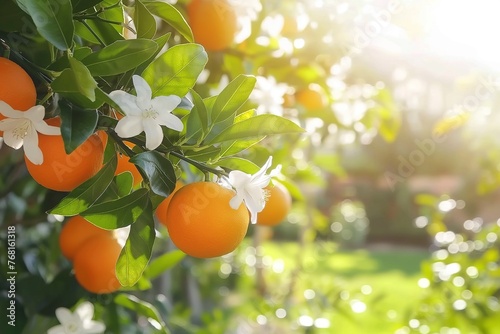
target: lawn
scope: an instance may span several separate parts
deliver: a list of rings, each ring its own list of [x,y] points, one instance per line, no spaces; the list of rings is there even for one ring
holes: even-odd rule
[[[260,254],[265,265],[263,271],[266,293],[257,296],[252,288],[255,284],[255,276],[241,275],[237,288],[240,295],[233,304],[241,303],[237,312],[246,316],[253,325],[253,333],[321,333],[354,334],[360,333],[381,334],[393,333],[396,329],[408,324],[408,311],[421,292],[417,284],[421,262],[430,255],[424,250],[396,248],[349,250],[340,250],[337,245],[329,242],[316,242],[300,249],[296,242],[283,243],[267,242],[262,246]],[[245,252],[244,261],[248,261],[248,251]]]

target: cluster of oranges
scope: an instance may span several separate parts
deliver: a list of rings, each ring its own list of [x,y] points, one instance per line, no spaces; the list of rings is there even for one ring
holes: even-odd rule
[[[157,207],[156,214],[159,221],[167,227],[170,236],[175,245],[187,254],[201,258],[217,257],[233,251],[245,237],[249,222],[249,214],[244,204],[234,211],[229,204],[234,195],[233,191],[213,182],[197,182],[185,185],[178,181],[174,191]],[[63,255],[73,262],[76,278],[84,288],[95,293],[107,293],[117,290],[120,286],[115,273],[115,267],[121,248],[112,231],[104,230],[93,225],[80,216],[75,216],[68,220],[60,234],[60,244]],[[66,153],[62,135],[46,135],[38,133],[38,145],[44,156],[43,164],[37,165],[25,157],[26,167],[33,179],[48,189],[67,192],[72,190],[96,174],[102,168],[107,137],[104,133],[96,133],[91,136],[70,154]],[[17,64],[5,58],[0,58],[0,99],[19,111],[27,110],[36,104],[36,88],[30,76]],[[258,224],[270,226],[278,224],[286,217],[291,205],[290,193],[283,186],[275,182],[275,186],[268,187],[268,199],[266,207],[258,216]],[[115,175],[126,171],[131,172],[134,179],[134,185],[138,185],[142,180],[141,174],[127,156],[118,153],[118,165]],[[202,0],[195,0],[190,3],[189,12],[194,13],[196,5],[204,9],[211,15],[216,15],[210,1]],[[49,125],[60,126],[61,122],[59,117],[46,120]]]
[[[231,252],[241,243],[247,232],[249,221],[249,214],[244,204],[235,210],[230,207],[229,202],[234,195],[233,191],[213,182],[196,182],[185,185],[178,181],[174,190],[157,208],[156,215],[158,219],[167,229],[172,242],[181,250],[191,256],[201,258],[208,258],[220,256]],[[257,225],[273,226],[278,224],[285,219],[291,207],[291,196],[287,189],[276,181],[273,186],[267,188],[268,196],[266,205],[263,211],[258,214]]]
[[[33,179],[46,188],[54,190],[67,192],[72,190],[96,174],[101,168],[103,164],[105,141],[106,137],[104,133],[93,134],[70,154],[66,153],[62,135],[47,135],[38,133],[38,145],[44,156],[43,164],[35,165],[25,156],[26,167]],[[25,70],[17,64],[6,58],[0,57],[0,99],[8,104],[14,109],[20,111],[25,111],[36,105],[36,88],[31,78]],[[115,175],[126,171],[131,172],[134,179],[134,186],[143,180],[136,166],[129,162],[128,157],[118,153],[118,165]],[[61,121],[59,117],[46,120],[48,124],[54,126],[61,126]],[[1,113],[0,120],[5,118]]]
[[[72,262],[76,279],[88,291],[99,294],[110,293],[118,290],[121,286],[116,276],[115,269],[118,258],[122,248],[113,231],[105,230],[95,226],[80,216],[74,216],[68,220],[63,227],[59,236],[59,244],[63,255]]]

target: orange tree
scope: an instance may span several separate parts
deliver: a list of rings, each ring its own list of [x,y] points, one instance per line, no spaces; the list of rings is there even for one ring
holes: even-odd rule
[[[90,292],[100,294],[116,290],[118,281],[122,290],[144,289],[158,272],[172,265],[170,258],[159,258],[150,262],[155,242],[154,210],[174,189],[179,177],[188,183],[197,180],[225,179],[233,169],[250,174],[259,169],[257,164],[242,157],[241,152],[264,136],[302,132],[301,127],[288,119],[274,115],[257,115],[246,102],[255,85],[255,77],[242,73],[224,87],[219,94],[201,96],[194,87],[209,58],[204,47],[196,42],[183,14],[185,8],[160,1],[139,1],[124,3],[109,0],[87,1],[43,1],[22,0],[1,2],[0,9],[9,18],[0,22],[1,64],[14,64],[18,72],[12,72],[4,65],[0,74],[2,82],[1,108],[4,145],[18,149],[23,145],[28,173],[42,186],[36,189],[45,197],[46,211],[53,217],[80,217],[104,231],[128,228],[128,234],[119,248],[106,234],[84,242],[76,252],[74,267],[77,281]],[[54,325],[54,308],[71,307],[79,300],[87,298],[81,287],[69,295],[76,278],[66,270],[49,272],[38,280],[30,276],[19,256],[10,262],[18,273],[18,325],[36,326],[36,315],[50,316]],[[213,256],[233,250],[244,236],[250,218],[244,205],[238,209],[240,230],[230,249],[215,252]],[[125,155],[140,173],[143,182],[134,182],[131,173],[117,173],[118,160]],[[221,198],[211,199],[215,208],[224,207],[228,220],[223,224],[231,224],[230,199],[236,192],[229,187]],[[25,168],[17,156],[18,151],[7,150],[4,157],[15,168],[14,175]],[[125,294],[112,304],[134,309],[139,300]],[[44,286],[33,300],[48,301],[45,305],[25,302],[33,292],[29,286]],[[20,96],[34,91],[28,87],[17,87],[27,80],[36,86],[36,107],[31,97]],[[23,222],[7,216],[5,223],[21,232]],[[151,305],[145,304],[137,310],[149,317],[156,314]],[[19,184],[6,179],[6,193]],[[165,333],[164,320],[156,318]],[[61,121],[44,121],[57,116]],[[135,144],[132,150],[125,142]],[[210,243],[210,232],[204,235]],[[25,103],[12,103],[21,98]],[[43,187],[57,191],[42,191]],[[116,282],[109,282],[116,274]]]
[[[17,262],[20,323],[37,328],[47,316],[49,325],[55,324],[54,312],[57,307],[72,307],[85,298],[96,302],[98,312],[112,331],[120,332],[119,310],[130,309],[144,316],[167,332],[169,327],[151,304],[145,303],[125,291],[149,289],[152,280],[184,257],[177,250],[153,258],[154,246],[160,254],[162,239],[156,238],[154,211],[175,189],[178,180],[189,185],[195,181],[230,180],[232,171],[249,175],[256,173],[270,155],[283,165],[285,173],[277,176],[296,199],[305,200],[300,190],[323,185],[322,173],[341,173],[336,155],[322,152],[320,143],[335,141],[342,131],[354,131],[358,138],[370,129],[379,129],[384,138],[392,140],[398,128],[398,118],[387,90],[374,83],[364,83],[362,95],[353,83],[351,95],[335,91],[335,82],[345,84],[349,66],[342,46],[325,51],[319,48],[331,35],[332,18],[325,15],[321,8],[314,8],[307,14],[301,1],[289,1],[284,8],[277,7],[275,2],[252,1],[257,5],[251,15],[237,9],[237,1],[213,1],[211,7],[208,0],[180,1],[175,6],[163,1],[63,0],[51,1],[11,0],[0,3],[0,12],[9,14],[0,23],[0,50],[3,56],[20,66],[34,82],[37,95],[36,106],[10,105],[8,91],[0,112],[10,123],[0,123],[5,145],[25,149],[27,166],[34,165],[40,171],[32,177],[47,188],[44,172],[64,181],[73,173],[86,175],[68,187],[48,190],[20,177],[25,174],[24,163],[15,150],[1,150],[8,174],[2,184],[2,192],[15,202],[16,196],[35,198],[51,220],[77,216],[104,230],[126,231],[120,253],[115,260],[116,248],[96,241],[94,246],[81,245],[88,255],[75,260],[76,280],[70,264],[60,261],[38,276],[30,265]],[[91,293],[82,289],[76,279],[97,275],[100,260],[107,268],[114,265],[121,290],[108,298],[94,292],[104,291],[82,283]],[[25,225],[35,224],[40,217],[28,218],[30,210],[13,206],[5,215],[4,224],[19,235]],[[215,198],[202,198],[186,211],[182,211],[183,197],[191,187],[173,194],[170,204],[177,203],[175,212],[167,210],[164,225],[175,224],[167,219],[188,216],[200,201],[209,202]],[[226,202],[233,199],[225,194],[224,202],[205,207],[202,214],[218,216],[220,210],[238,210],[238,225],[247,215],[238,207],[227,208]],[[130,173],[117,173],[118,160],[125,157],[139,172],[143,181],[138,183]],[[282,8],[287,19],[299,18],[293,29],[269,27],[269,21],[281,15]],[[82,146],[96,134],[105,145],[103,159]],[[366,111],[355,119],[346,118],[345,107],[352,108],[355,99],[364,101]],[[42,136],[61,137],[65,151],[53,155],[54,145],[43,145]],[[192,241],[180,232],[181,243],[201,243],[209,234],[207,229]],[[302,94],[314,87],[316,101],[310,109]],[[207,5],[211,20],[201,20],[197,11]],[[99,165],[99,170],[84,173],[80,170],[87,164]],[[59,156],[64,160],[46,165],[36,159],[41,154],[45,162]],[[101,260],[95,248],[111,248]],[[250,208],[250,218],[263,207],[254,203]],[[300,208],[314,210],[312,198]],[[232,244],[227,250],[207,254],[215,257],[235,248]],[[243,221],[237,239],[241,238],[247,228]],[[60,125],[43,119],[60,117]],[[230,220],[232,211],[225,211],[223,221]],[[179,236],[180,225],[175,225],[171,233]],[[220,225],[215,232],[217,237],[226,229]],[[27,126],[37,130],[34,134],[23,130]],[[23,112],[36,115],[34,119],[23,116]],[[307,136],[301,135],[304,127],[309,131]],[[306,222],[304,229],[310,229],[312,222]],[[58,244],[49,237],[46,244]],[[345,94],[354,98],[340,101]],[[89,269],[83,274],[76,267]],[[232,29],[221,29],[225,23]],[[285,105],[285,97],[292,97]]]

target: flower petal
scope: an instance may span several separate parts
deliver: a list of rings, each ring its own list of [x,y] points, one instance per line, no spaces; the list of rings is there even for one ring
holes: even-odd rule
[[[66,333],[65,329],[63,325],[57,325],[53,327],[52,326],[49,330],[48,328],[47,334],[66,334]]]
[[[0,121],[0,131],[11,131],[23,125],[26,120],[21,118],[7,118]]]
[[[139,134],[144,130],[142,120],[142,116],[126,116],[119,120],[115,128],[116,133],[122,138],[128,138],[133,137]]]
[[[38,165],[42,164],[44,159],[43,154],[41,150],[38,145],[38,134],[33,127],[29,127],[28,133],[25,137],[23,146],[24,148],[24,152],[26,156],[33,164]]]
[[[155,120],[150,118],[145,118],[143,122],[144,131],[146,135],[146,149],[153,150],[160,146],[163,140],[164,136],[161,127]]]
[[[174,95],[170,95],[168,96],[159,96],[154,98],[151,102],[152,108],[161,114],[162,114],[166,112],[170,112],[176,108],[180,103],[182,99],[178,96]]]
[[[82,321],[84,323],[87,321],[93,320],[92,319],[94,312],[94,308],[93,304],[87,301],[82,303],[76,308],[75,313]]]
[[[45,110],[44,106],[40,105],[36,105],[23,112],[23,118],[26,118],[30,120],[34,123],[35,123],[39,122],[44,120],[45,115]]]
[[[73,319],[73,317],[71,312],[69,309],[62,307],[55,309],[55,314],[60,323],[63,324],[71,322]]]
[[[232,170],[228,175],[229,183],[236,189],[243,187],[246,183],[247,184],[251,177],[251,175],[238,170]]]
[[[14,110],[10,105],[5,102],[0,100],[0,114],[1,114],[6,117],[11,118],[24,118],[24,113],[20,111]]]
[[[84,333],[89,334],[93,334],[102,333],[105,331],[106,327],[103,323],[95,321],[91,321],[84,325]]]
[[[252,189],[246,189],[247,193],[245,196],[245,203],[251,215],[251,223],[254,224],[257,222],[257,217],[258,213],[264,209],[265,205],[265,201],[264,197],[265,195],[264,191],[260,188],[256,188]]]
[[[170,129],[177,131],[182,131],[184,127],[184,125],[180,119],[176,116],[170,113],[160,112],[159,115],[156,120],[158,124],[163,125]]]
[[[253,184],[253,180],[257,180],[262,177],[264,176],[267,171],[267,169],[271,166],[272,162],[272,156],[269,156],[268,160],[266,162],[257,173],[253,174],[251,179]]]
[[[52,126],[47,124],[44,120],[41,121],[33,124],[36,130],[40,133],[47,135],[61,135],[61,131],[60,127],[56,126]]]
[[[149,85],[141,76],[137,75],[133,75],[132,79],[136,92],[137,96],[136,101],[137,106],[144,111],[145,110],[150,108],[152,102],[151,97],[152,99],[152,91]]]
[[[232,198],[231,199],[229,203],[231,208],[235,210],[237,210],[240,206],[243,201],[243,197],[241,194],[241,193],[236,192],[235,196]]]
[[[20,136],[14,134],[15,131],[19,131],[16,126],[16,128],[5,131],[4,132],[3,136],[5,144],[17,150],[18,149],[23,146],[24,140],[24,138]],[[17,125],[23,127],[26,125],[20,124],[22,125]],[[24,120],[24,122],[28,122],[30,121]]]
[[[139,107],[137,104],[137,99],[135,96],[125,92],[121,90],[116,90],[109,93],[109,97],[117,104],[126,115],[131,116],[141,116],[143,111]]]

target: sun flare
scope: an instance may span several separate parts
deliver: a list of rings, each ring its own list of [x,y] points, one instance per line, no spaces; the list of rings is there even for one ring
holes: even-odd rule
[[[492,66],[496,66],[500,65],[500,42],[498,41],[497,34],[500,29],[500,21],[497,14],[500,13],[500,2],[491,0],[467,1],[469,0],[441,0],[435,4],[430,16],[429,31],[431,35],[430,40],[431,47],[444,55],[457,56],[471,59]]]

